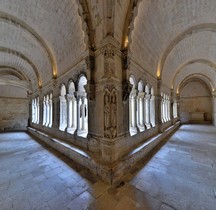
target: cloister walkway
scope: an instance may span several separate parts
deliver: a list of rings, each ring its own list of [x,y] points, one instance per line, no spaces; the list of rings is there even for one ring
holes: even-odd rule
[[[213,126],[205,125],[182,125],[180,129],[155,150],[147,160],[141,161],[125,176],[123,181],[114,186],[110,186],[89,173],[88,171],[63,155],[25,133],[20,132],[6,133],[0,133],[0,209],[5,210],[9,209],[26,210],[36,209],[57,210],[70,209],[77,210],[82,209],[111,210],[131,210],[136,209],[145,210],[173,210],[171,209],[194,210],[205,209],[212,210],[216,210],[216,130]]]

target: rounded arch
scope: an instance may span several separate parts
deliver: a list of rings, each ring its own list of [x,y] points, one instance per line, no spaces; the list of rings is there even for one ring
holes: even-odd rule
[[[196,80],[198,80],[202,82],[207,86],[211,93],[215,89],[210,78],[209,79],[206,75],[202,74],[191,74],[193,75],[189,75],[182,80],[177,86],[177,90],[176,91],[178,95],[179,95],[181,91],[186,84],[188,84],[188,82]]]
[[[144,88],[144,84],[142,80],[139,80],[138,85],[138,90],[139,92],[143,92]]]
[[[150,92],[150,85],[148,84],[146,84],[145,89],[145,93],[149,94]]]
[[[23,54],[15,50],[3,47],[0,46],[0,52],[11,54],[12,54],[17,56],[29,64],[32,68],[33,69],[38,81],[38,87],[41,88],[42,88],[42,79],[37,68],[33,62],[27,57]]]
[[[78,91],[82,92],[86,92],[85,87],[84,87],[87,83],[87,79],[85,75],[83,74],[81,74],[78,80]]]
[[[68,94],[74,94],[75,90],[75,85],[73,81],[71,79],[68,84]]]
[[[174,82],[176,79],[176,78],[178,75],[184,68],[185,67],[192,64],[196,63],[200,63],[205,64],[210,67],[216,72],[216,64],[213,62],[209,60],[200,58],[199,59],[195,59],[187,61],[178,67],[174,76],[171,83],[171,87],[173,88],[174,86]]]
[[[194,33],[198,33],[203,31],[207,31],[216,32],[216,24],[214,23],[203,23],[205,24],[200,24],[193,26],[179,34],[180,35],[177,35],[175,39],[170,42],[170,43],[162,55],[161,58],[158,63],[157,74],[157,78],[160,79],[162,78],[163,69],[167,58],[170,53],[175,47],[176,45],[189,36],[193,35]]]
[[[140,4],[141,0],[131,0],[128,8],[124,25],[122,43],[122,49],[128,49],[131,42],[132,41],[131,36],[132,32],[134,28],[134,22],[136,17],[138,13],[139,2]]]
[[[95,50],[95,40],[94,42],[95,36],[95,30],[94,30],[92,21],[91,16],[89,12],[89,9],[88,4],[86,0],[77,0],[79,9],[79,14],[81,17],[83,26],[82,24],[83,31],[85,32],[85,42],[86,46],[92,50]]]
[[[132,89],[133,90],[136,88],[137,84],[137,82],[135,77],[132,73],[129,78],[129,81],[132,86],[133,86]]]
[[[26,75],[21,71],[16,68],[15,68],[11,66],[0,66],[0,76],[3,75],[12,75],[16,77],[21,80],[23,80],[30,81],[29,77]]]
[[[60,94],[61,96],[65,96],[66,94],[67,93],[65,84],[61,84],[60,90]]]
[[[47,55],[49,60],[52,67],[52,70],[53,78],[57,78],[57,65],[56,60],[54,56],[54,55],[51,50],[48,46],[47,44],[41,36],[32,28],[24,22],[13,16],[8,14],[1,11],[0,14],[0,21],[3,21],[7,23],[8,24],[12,24],[19,28],[28,32],[37,42],[43,48]]]

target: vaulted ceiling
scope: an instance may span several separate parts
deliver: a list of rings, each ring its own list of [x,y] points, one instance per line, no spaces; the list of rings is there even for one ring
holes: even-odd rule
[[[158,78],[162,80],[164,84],[171,88],[175,88],[187,77],[191,75],[197,76],[202,74],[210,80],[215,86],[216,82],[216,64],[216,1],[212,0],[144,0],[139,3],[137,15],[134,22],[134,29],[131,34],[131,41],[130,49],[136,57],[133,58],[142,66],[153,75],[157,75]]]
[[[78,6],[77,1],[69,0],[60,1],[58,0],[39,0],[35,1],[17,0],[0,0],[0,74],[2,69],[20,72],[25,75],[27,80],[31,81],[33,88],[44,86],[52,79],[62,74],[69,69],[72,64],[79,58],[81,52],[85,50],[84,33],[82,27],[82,20],[78,13]]]

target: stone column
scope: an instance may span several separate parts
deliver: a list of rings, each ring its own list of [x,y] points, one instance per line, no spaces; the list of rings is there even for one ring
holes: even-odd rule
[[[48,126],[51,127],[52,127],[52,122],[53,124],[52,120],[53,122],[53,109],[52,98],[50,98],[48,103],[49,109],[49,122]]]
[[[44,97],[43,100],[43,125],[42,123],[43,127],[46,123],[46,101]]]
[[[49,124],[49,118],[50,120],[49,115],[50,114],[49,107],[49,99],[46,98],[46,121],[45,126],[48,126]]]
[[[60,123],[59,128],[60,130],[64,131],[67,126],[67,102],[65,96],[59,96],[60,102],[60,121],[59,125]]]
[[[145,130],[144,121],[144,92],[139,92],[137,99],[138,103],[139,111],[138,109],[138,113],[139,119],[138,117],[139,121],[138,119],[138,125],[140,132],[144,131]]]
[[[136,107],[137,109],[136,101],[137,103],[136,98],[136,90],[132,90],[134,91],[130,94],[129,102],[130,104],[129,108],[130,116],[129,122],[130,120],[130,129],[131,135],[135,135],[137,132],[137,116]]]
[[[161,132],[163,131],[163,125],[162,127],[163,120],[162,116],[163,108],[163,99],[162,95],[163,95],[161,92],[161,81],[162,80],[158,79],[157,84],[157,92],[156,103],[155,107],[156,105],[155,113],[156,125],[158,125],[158,131]]]
[[[150,122],[153,128],[154,126],[155,128],[155,96],[153,95],[151,95],[150,102]]]
[[[81,98],[78,94],[77,97],[77,125],[76,134],[78,134],[81,129],[80,122],[80,108]]]
[[[37,109],[36,107],[37,113],[37,124],[39,124],[40,120],[40,100],[38,95],[37,100]]]
[[[85,96],[82,96],[81,99],[81,130],[84,131],[85,131]]]
[[[69,94],[67,94],[67,132],[71,133],[72,129],[73,112],[72,107],[73,109],[72,104],[72,98],[73,96]]]
[[[144,108],[145,112],[145,118],[144,122],[145,120],[145,125],[147,129],[150,129],[151,128],[150,121],[150,94],[146,93],[148,94],[145,94],[144,100],[144,104],[145,110]]]
[[[174,110],[175,104],[174,100],[173,96],[174,98],[173,94],[173,90],[171,90],[170,103],[170,119],[173,125],[174,123]]]

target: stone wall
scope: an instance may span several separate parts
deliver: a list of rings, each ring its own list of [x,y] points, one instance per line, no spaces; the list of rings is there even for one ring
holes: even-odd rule
[[[0,131],[15,130],[26,130],[27,124],[28,123],[29,111],[28,99],[26,95],[26,91],[22,89],[6,86],[0,86]]]
[[[182,123],[186,123],[196,121],[203,121],[202,118],[201,120],[203,114],[204,121],[211,121],[212,121],[212,98],[210,93],[208,89],[205,85],[201,83],[196,81],[187,84],[182,90],[180,97],[180,118]]]

